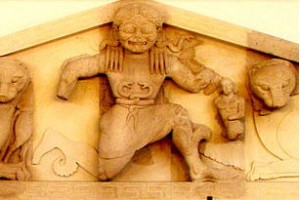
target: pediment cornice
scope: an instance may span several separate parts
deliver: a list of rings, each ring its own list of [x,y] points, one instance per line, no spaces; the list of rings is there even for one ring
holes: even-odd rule
[[[163,12],[167,13],[166,24],[190,31],[236,45],[282,58],[299,63],[299,45],[295,43],[275,37],[253,30],[201,15],[181,9],[149,0],[130,0],[128,1],[118,1],[92,9],[57,20],[53,21],[37,26],[32,27],[6,36],[0,37],[0,42],[1,46],[0,51],[0,56],[4,56],[55,40],[64,37],[93,28],[110,23],[116,10],[122,5],[134,2],[144,2],[160,8]]]

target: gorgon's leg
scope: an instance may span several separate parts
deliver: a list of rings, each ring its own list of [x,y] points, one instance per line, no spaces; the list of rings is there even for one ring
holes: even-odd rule
[[[116,105],[103,116],[100,123],[101,136],[100,137],[99,152],[100,156],[99,163],[99,172],[100,174],[99,179],[104,180],[111,179],[123,169],[131,159],[136,151],[151,143],[155,142],[165,137],[169,133],[171,132],[172,125],[173,113],[170,108],[171,104],[161,104],[159,105],[151,105],[143,107],[132,107],[128,108],[120,105]]]
[[[178,105],[173,105],[172,109],[174,113],[175,117],[173,119],[173,127],[172,125],[173,133],[172,138],[175,145],[184,157],[189,167],[192,180],[197,180],[202,178],[204,170],[206,172],[206,167],[201,161],[199,155],[198,147],[201,140],[206,140],[210,138],[211,132],[209,128],[203,125],[198,125],[194,127],[191,121],[188,116],[187,111]]]
[[[128,108],[119,105],[115,105],[108,111],[102,116],[100,123],[100,130],[99,155],[99,180],[107,180],[112,178],[120,172],[130,161],[136,150],[133,143],[135,138],[131,136],[135,135],[132,123],[127,123],[127,117],[129,113]]]
[[[111,158],[107,159],[99,157],[99,180],[105,181],[110,179],[112,178],[121,172],[124,167],[129,163],[132,158],[134,154],[134,153],[126,155],[116,158]]]
[[[210,138],[210,129],[202,125],[194,126],[189,118],[186,110],[179,105],[173,104],[160,104],[137,109],[134,115],[126,108],[116,105],[103,116],[100,125],[101,133],[99,149],[100,157],[100,167],[99,165],[100,179],[103,180],[110,179],[119,173],[127,164],[130,161],[136,150],[140,149],[150,143],[155,142],[163,138],[173,130],[173,141],[176,146],[184,157],[190,169],[190,175],[193,180],[200,179],[206,169],[205,165],[201,162],[198,151],[199,141]],[[128,116],[132,116],[132,118],[128,118]]]

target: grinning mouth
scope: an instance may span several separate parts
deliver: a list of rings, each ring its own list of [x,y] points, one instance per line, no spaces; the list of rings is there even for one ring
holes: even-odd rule
[[[0,103],[4,103],[8,101],[8,98],[5,96],[0,96]]]
[[[128,44],[133,45],[147,45],[147,44],[146,40],[145,42],[140,42],[128,41]]]

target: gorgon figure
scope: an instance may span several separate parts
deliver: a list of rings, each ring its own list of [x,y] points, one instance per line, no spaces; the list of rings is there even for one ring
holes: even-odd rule
[[[159,12],[153,8],[144,4],[130,4],[120,8],[115,15],[112,26],[112,40],[105,44],[99,54],[92,56],[86,55],[70,59],[63,64],[57,95],[63,99],[68,99],[79,78],[90,78],[104,73],[107,77],[116,103],[101,117],[100,124],[99,155],[99,180],[109,180],[115,176],[129,163],[135,152],[149,144],[160,140],[172,132],[172,141],[183,156],[189,168],[191,179],[196,180],[202,179],[209,170],[201,161],[198,150],[199,141],[210,139],[211,131],[207,126],[192,123],[186,110],[180,105],[169,103],[157,103],[156,99],[165,79],[169,78],[182,88],[190,92],[198,92],[208,87],[212,84],[220,84],[222,77],[204,66],[199,72],[194,73],[178,58],[169,53],[167,44],[160,40],[160,36],[163,31],[163,21]]]

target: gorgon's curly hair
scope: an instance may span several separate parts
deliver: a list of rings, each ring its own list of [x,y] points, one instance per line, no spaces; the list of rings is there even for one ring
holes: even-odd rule
[[[162,14],[154,7],[145,4],[139,3],[132,3],[121,7],[115,14],[111,33],[111,39],[103,42],[100,46],[100,50],[105,50],[105,68],[107,71],[122,72],[123,68],[123,61],[124,57],[123,50],[124,50],[120,43],[118,36],[118,27],[125,22],[133,19],[138,16],[141,16],[145,18],[156,25],[157,29],[161,29],[164,22]],[[160,30],[159,35],[155,44],[150,50],[150,54],[149,58],[150,64],[150,73],[157,73],[166,74],[168,70],[169,66],[169,59],[165,47],[164,38]]]
[[[145,4],[139,3],[135,3],[133,4],[129,4],[121,7],[116,13],[114,17],[113,24],[113,25],[118,27],[119,26],[124,22],[129,20],[139,15],[144,17],[148,20],[153,23],[158,27],[162,27],[163,21],[164,23],[163,17],[159,12],[158,10],[151,6]]]

